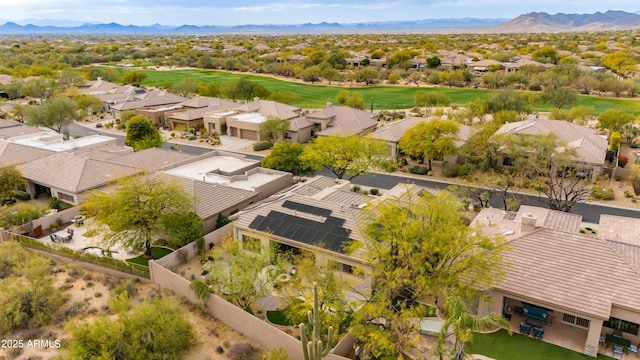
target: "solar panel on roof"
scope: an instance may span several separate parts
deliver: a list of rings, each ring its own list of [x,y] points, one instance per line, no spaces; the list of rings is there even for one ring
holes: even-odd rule
[[[319,221],[301,218],[296,216],[272,210],[265,216],[257,216],[248,227],[260,231],[267,231],[276,236],[290,239],[312,245],[319,245],[329,250],[342,252],[342,244],[349,239],[350,230],[344,228],[340,226],[331,226]],[[344,224],[344,220],[330,217],[325,220],[331,220],[331,224]]]
[[[330,216],[333,210],[318,207],[289,200],[286,200],[282,205],[282,207],[315,215],[326,217]]]

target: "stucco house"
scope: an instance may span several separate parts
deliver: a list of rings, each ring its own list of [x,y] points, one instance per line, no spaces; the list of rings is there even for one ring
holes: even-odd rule
[[[425,118],[413,117],[410,117],[389,123],[376,129],[371,135],[374,138],[384,141],[388,146],[388,156],[394,159],[397,159],[400,152],[398,148],[398,143],[406,131],[420,123],[440,119],[436,117]],[[455,145],[460,150],[473,133],[473,129],[466,125],[460,125],[459,131],[455,141]],[[456,163],[460,162],[464,163],[465,159],[465,155],[461,150],[458,154],[450,155],[446,155],[443,160],[452,163]]]
[[[157,172],[158,175],[176,181],[189,193],[193,195],[195,202],[195,213],[203,219],[203,232],[207,234],[215,229],[219,215],[229,216],[252,204],[264,199],[290,186],[292,182],[292,174],[285,172],[259,167],[260,162],[241,155],[219,151],[214,151],[181,161],[165,167]]]
[[[265,135],[261,129],[261,124],[270,117],[275,117],[284,120],[291,120],[299,117],[301,113],[301,109],[293,106],[273,101],[254,98],[253,101],[242,104],[238,104],[234,107],[218,111],[214,111],[206,113],[203,118],[204,126],[207,131],[247,139],[259,141],[265,140]]]
[[[471,226],[479,226],[482,232],[504,235],[509,241],[509,250],[504,253],[505,276],[494,288],[484,290],[484,300],[479,312],[499,312],[510,318],[513,327],[517,330],[518,324],[528,322],[543,329],[545,340],[595,357],[602,342],[620,341],[628,344],[626,351],[640,342],[638,331],[640,320],[640,278],[638,257],[631,256],[638,253],[638,244],[618,246],[611,240],[581,233],[581,216],[535,207],[524,206],[516,213],[510,213],[495,209],[484,209],[476,217]],[[525,309],[533,309],[542,316],[531,316]],[[614,331],[619,331],[620,340],[611,338]]]
[[[204,118],[205,114],[215,111],[231,109],[236,107],[240,104],[232,101],[218,98],[204,97],[198,97],[179,104],[179,108],[169,111],[165,114],[166,120],[164,124],[161,123],[160,126],[168,126],[172,129],[180,128],[189,129],[193,128],[198,129],[204,127]]]
[[[306,182],[299,184],[285,193],[280,194],[246,209],[235,216],[233,235],[244,250],[269,254],[269,249],[275,248],[279,251],[297,254],[308,252],[313,254],[317,263],[326,265],[330,262],[341,275],[353,278],[362,291],[370,291],[370,283],[371,267],[355,254],[347,254],[344,249],[347,242],[362,240],[357,224],[357,214],[369,198],[365,195],[349,192],[350,182],[318,176]]]
[[[329,102],[325,108],[311,112],[305,116],[308,121],[315,124],[316,130],[313,135],[318,136],[329,136],[337,134],[338,136],[361,135],[371,134],[378,124],[376,116],[372,113],[350,107],[340,106],[336,106]]]
[[[504,124],[495,134],[511,134],[519,136],[555,134],[559,140],[576,151],[574,161],[576,169],[591,175],[592,180],[595,180],[602,172],[605,167],[605,160],[608,144],[606,137],[597,134],[595,129],[590,128],[566,121],[541,119],[535,117],[531,117],[527,120]],[[503,156],[503,165],[509,165],[508,156]]]

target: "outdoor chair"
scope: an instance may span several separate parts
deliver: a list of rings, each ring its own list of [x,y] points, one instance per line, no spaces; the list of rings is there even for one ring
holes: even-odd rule
[[[535,327],[533,329],[533,337],[538,339],[542,340],[544,332],[544,330],[543,328]]]
[[[531,326],[527,324],[521,322],[520,325],[520,333],[524,335],[530,335],[531,330]]]
[[[55,243],[56,242],[55,237],[53,234],[50,234],[50,237],[51,241]]]
[[[616,354],[620,354],[622,356],[620,357],[621,359],[624,353],[624,349],[623,347],[618,345],[614,345],[613,348],[613,356],[615,357]]]

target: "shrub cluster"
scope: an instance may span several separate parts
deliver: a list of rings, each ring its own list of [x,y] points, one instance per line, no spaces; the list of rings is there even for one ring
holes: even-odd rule
[[[428,174],[429,170],[427,167],[419,166],[413,166],[408,169],[410,173],[415,174],[424,175]]]
[[[271,149],[273,145],[270,141],[262,141],[254,144],[253,147],[254,151],[259,151],[264,150]]]

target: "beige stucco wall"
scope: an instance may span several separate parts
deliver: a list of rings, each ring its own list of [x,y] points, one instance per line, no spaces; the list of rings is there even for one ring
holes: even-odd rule
[[[272,349],[278,347],[284,348],[291,359],[302,359],[302,349],[300,341],[293,337],[283,332],[223,299],[213,294],[207,302],[206,308],[210,315],[226,324],[268,349]],[[200,301],[189,287],[190,282],[179,275],[172,272],[153,260],[149,262],[151,278],[153,282],[157,283],[163,287],[172,290],[177,294],[183,296],[192,303],[200,303]],[[335,360],[347,359],[334,354],[330,354],[324,359]]]

